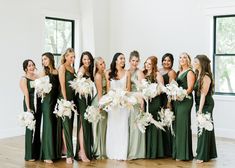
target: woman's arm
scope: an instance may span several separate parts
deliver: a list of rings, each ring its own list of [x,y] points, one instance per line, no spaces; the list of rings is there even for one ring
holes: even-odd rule
[[[137,73],[138,81],[142,81],[140,80],[145,79],[144,73],[140,70],[139,69]]]
[[[65,72],[66,70],[64,65],[61,65],[59,68],[59,80],[61,89],[62,95],[65,100],[67,100],[66,92],[65,83]]]
[[[107,71],[105,74],[106,81],[107,85],[106,84],[107,88],[107,92],[109,92],[110,88],[109,72],[111,71]]]
[[[200,92],[200,100],[199,107],[198,111],[201,112],[202,112],[203,107],[205,103],[205,99],[210,87],[211,82],[211,78],[210,80],[209,76],[205,75],[203,78],[202,86]]]
[[[193,93],[192,92],[194,87],[195,79],[195,74],[191,71],[189,71],[187,75],[187,94]]]
[[[94,78],[95,82],[94,80],[97,90],[98,95],[98,99],[99,101],[102,96],[102,88],[103,90],[102,83],[102,76],[101,75],[97,73],[95,76],[95,80]]]
[[[157,73],[157,78],[156,78],[158,83],[162,84],[163,86],[164,84],[164,80],[162,76],[158,71]]]
[[[23,77],[22,78],[20,81],[20,87],[24,95],[25,99],[26,107],[27,107],[27,111],[31,111],[30,106],[29,94],[27,86],[27,79]]]
[[[173,70],[171,70],[171,72],[170,70],[168,74],[169,78],[169,83],[173,80],[175,80],[177,76],[176,72]]]
[[[126,71],[125,73],[127,73],[127,77],[126,86],[127,91],[131,91],[131,75],[130,71]]]

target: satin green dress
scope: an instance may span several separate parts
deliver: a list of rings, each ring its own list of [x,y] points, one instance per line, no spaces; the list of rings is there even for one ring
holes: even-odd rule
[[[63,121],[59,116],[57,119],[57,146],[56,148],[57,158],[61,158],[62,154],[62,130],[63,130],[66,143],[65,141],[65,143],[67,150],[66,157],[69,158],[74,156],[72,138],[73,138],[72,133],[73,135],[73,126],[74,114],[72,111],[72,116],[70,120],[69,117],[65,117],[65,118]],[[66,70],[65,73],[65,82],[66,96],[68,101],[74,101],[75,97],[75,92],[70,86],[69,80],[70,81],[71,81],[75,78],[75,74],[70,72],[71,71]],[[63,98],[61,90],[60,91],[60,97],[58,98],[62,99]]]
[[[90,160],[92,160],[94,156],[93,151],[93,139],[92,124],[86,120],[84,118],[84,114],[88,106],[90,106],[92,101],[90,95],[87,99],[83,96],[80,97],[78,94],[76,96],[78,112],[79,114],[77,120],[77,141],[75,157],[76,160],[79,160],[79,158],[78,154],[80,149],[79,142],[79,131],[82,124],[83,134],[83,140],[84,144],[83,144],[87,158]],[[89,78],[89,76],[85,75],[82,77]]]
[[[146,149],[145,142],[145,133],[140,132],[136,125],[135,120],[136,122],[136,118],[140,111],[140,106],[139,104],[134,106],[134,111],[131,111],[129,118],[129,140],[128,155],[128,159],[136,159],[145,158],[145,147]],[[139,79],[138,78],[137,73],[138,69],[131,74],[131,91],[133,92],[137,92],[137,89],[135,81]]]
[[[40,101],[41,101],[38,97],[37,100],[37,106],[35,110],[34,101],[34,94],[35,90],[33,86],[32,88],[32,84],[34,81],[28,78],[24,77],[26,79],[27,83],[27,87],[29,95],[29,99],[30,109],[34,111],[36,110],[36,114],[35,112],[34,115],[36,122],[35,127],[35,131],[29,130],[31,129],[26,128],[25,133],[25,160],[30,160],[35,159],[35,160],[39,159],[40,155],[40,148],[41,144],[40,137],[41,119],[42,114],[41,111],[41,105]],[[24,96],[23,104],[23,108],[25,112],[27,111],[27,107],[26,105],[25,98]]]
[[[56,154],[56,143],[57,139],[56,136],[57,124],[57,120],[55,114],[53,114],[54,109],[57,102],[58,95],[59,91],[59,81],[58,74],[49,74],[50,83],[52,84],[52,88],[50,92],[45,96],[43,101],[41,105],[42,108],[43,120],[42,140],[41,145],[41,152],[40,156],[41,160],[52,160],[57,159]]]
[[[193,104],[193,96],[194,95],[190,94],[188,95],[192,98],[190,99],[186,98],[182,101],[176,101],[173,103],[174,105],[175,118],[174,127],[174,131],[175,135],[173,139],[173,151],[172,156],[174,159],[185,160],[191,160],[193,159],[192,146],[192,141],[191,120],[191,111]],[[188,70],[184,72],[184,73],[177,77],[176,82],[177,80],[178,85],[184,89],[187,89],[187,73],[192,70]]]
[[[205,161],[209,161],[209,160],[217,157],[217,154],[215,137],[214,128],[212,131],[208,131],[204,129],[201,135],[197,137],[197,147],[196,152],[197,154],[196,159]],[[213,115],[214,101],[212,95],[212,89],[210,85],[210,88],[207,94],[205,99],[205,103],[202,110],[202,113],[210,113],[213,121],[212,113]],[[194,88],[195,93],[196,111],[198,111],[200,102],[200,92],[198,95],[198,81],[196,81]]]
[[[146,158],[151,159],[159,158],[160,157],[164,157],[163,139],[162,130],[158,128],[153,124],[150,124],[146,129]],[[161,97],[160,95],[153,98],[149,101],[149,113],[151,113],[153,117],[156,121],[159,121],[159,116],[158,112],[160,111],[162,103],[161,101]],[[150,82],[155,82],[155,80],[148,76],[145,78]]]
[[[172,139],[173,137],[170,129],[171,128],[165,127],[165,131],[162,132],[163,136],[164,151],[164,155],[167,157],[173,156],[172,155]],[[165,94],[161,94],[162,98],[162,106],[165,110],[167,107],[168,99],[166,94],[164,93]],[[169,83],[169,77],[168,73],[166,73],[163,75],[162,76],[164,80],[164,85],[170,84]]]
[[[107,118],[108,116],[106,111],[102,110],[101,113],[101,114],[104,118],[97,123],[94,123],[92,124],[93,130],[94,146],[93,144],[94,153],[94,157],[97,159],[103,159],[107,158],[106,153],[106,138],[107,122]],[[102,95],[105,95],[107,90],[107,84],[105,76],[103,74],[102,79]],[[97,94],[96,96],[92,102],[92,106],[99,107],[98,96]]]

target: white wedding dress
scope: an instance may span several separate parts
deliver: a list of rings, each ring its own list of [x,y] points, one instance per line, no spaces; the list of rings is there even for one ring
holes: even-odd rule
[[[131,112],[125,108],[116,107],[109,111],[108,112],[107,128],[106,141],[106,153],[108,158],[110,159],[121,160],[125,160],[127,159],[128,147],[128,139],[129,135],[128,130],[129,129],[128,124],[129,113]],[[110,89],[121,89],[125,90],[126,88],[126,72],[125,75],[119,80],[111,80],[110,83]]]

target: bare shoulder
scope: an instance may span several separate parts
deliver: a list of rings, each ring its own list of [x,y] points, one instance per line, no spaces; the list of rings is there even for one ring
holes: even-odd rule
[[[84,66],[82,66],[78,69],[78,73],[79,72],[83,74],[85,73],[85,71]]]
[[[176,73],[173,69],[168,72],[169,75],[173,75],[176,76]]]
[[[206,74],[203,78],[203,81],[206,83],[210,83],[211,81],[210,77],[207,75]]]
[[[95,76],[95,80],[102,80],[102,75],[98,73],[96,73]]]

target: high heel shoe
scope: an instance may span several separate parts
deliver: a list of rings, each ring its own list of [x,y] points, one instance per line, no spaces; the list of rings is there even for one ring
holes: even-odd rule
[[[196,160],[197,161],[195,162],[199,164],[205,162],[202,160]]]
[[[51,160],[44,160],[44,162],[48,164],[52,164],[54,162]]]
[[[86,156],[85,154],[81,154],[79,151],[79,159],[83,162],[90,162],[90,161]]]
[[[66,163],[69,164],[73,164],[73,160],[70,156],[70,158],[66,158]]]

